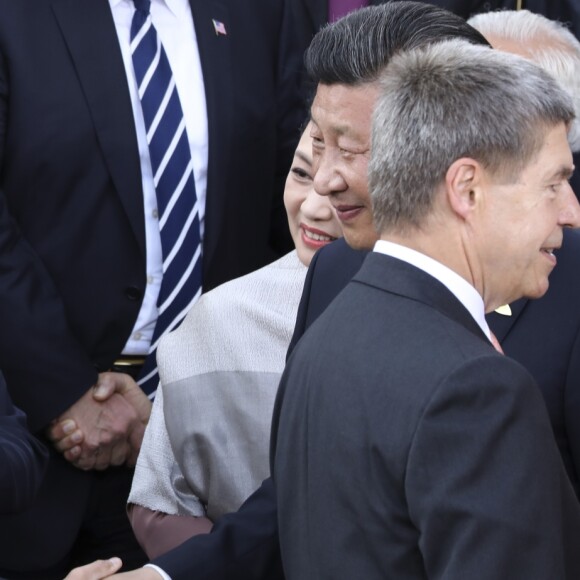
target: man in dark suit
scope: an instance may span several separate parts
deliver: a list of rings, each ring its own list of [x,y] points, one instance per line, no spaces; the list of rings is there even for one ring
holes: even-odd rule
[[[174,580],[195,576],[201,578],[283,578],[278,558],[276,511],[276,499],[271,480],[267,480],[237,513],[228,515],[218,522],[212,534],[194,539],[154,562],[169,572]],[[352,63],[353,68],[369,80],[374,79],[389,59],[392,51],[402,47],[412,38],[415,42],[424,43],[449,35],[463,35],[476,42],[478,38],[457,19],[441,20],[442,15],[436,9],[408,4],[397,6],[378,13],[361,25],[357,15],[355,28],[362,33],[343,46],[357,46],[356,39],[364,39],[366,45],[378,47],[369,55],[374,58]],[[302,310],[295,336],[300,336],[308,325],[321,313],[357,270],[366,253],[343,249],[346,245],[341,242],[331,246],[315,258],[316,265],[307,279],[313,281],[312,292],[305,291]],[[321,62],[316,59],[307,59],[311,74],[329,84],[343,84],[347,86],[361,80],[339,67],[344,57],[344,53],[334,51],[332,43],[328,43],[329,52]],[[376,239],[376,234],[371,222],[363,213],[360,225],[347,231],[348,241],[361,247],[371,247]],[[350,172],[351,181],[335,183],[337,187],[347,187],[350,192],[358,192],[363,208],[367,200],[366,169],[362,168],[360,173]],[[152,569],[127,574],[126,578],[160,578]],[[345,119],[364,108],[362,102],[350,102],[350,110],[345,109]],[[366,124],[370,125],[371,110],[366,110]],[[316,68],[317,63],[330,69],[332,73]],[[332,178],[332,173],[327,173],[327,178]],[[317,187],[327,187],[319,182]],[[344,30],[339,33],[344,39]],[[398,25],[405,21],[405,27]]]
[[[41,443],[28,431],[24,414],[12,404],[2,375],[0,375],[0,505],[0,514],[17,512],[26,508],[32,503],[44,474],[47,460],[47,452]]]
[[[0,576],[62,577],[78,539],[84,540],[83,551],[74,554],[81,562],[114,552],[132,566],[143,560],[135,543],[126,548],[130,530],[124,511],[132,471],[117,465],[134,461],[150,403],[140,391],[118,392],[103,403],[94,399],[91,386],[118,361],[130,365],[148,354],[157,314],[156,299],[162,275],[159,236],[154,182],[131,56],[129,30],[135,9],[129,0],[50,0],[14,2],[2,0],[0,4],[0,159],[2,165],[0,211],[1,316],[0,359],[13,400],[27,413],[32,431],[39,433],[57,419],[68,419],[51,436],[85,436],[82,441],[69,437],[68,463],[53,450],[44,484],[31,510],[0,522]],[[288,6],[284,0],[154,2],[150,9],[152,21],[165,48],[179,94],[189,142],[201,224],[203,289],[208,289],[261,266],[291,245],[282,202],[282,188],[302,120],[295,81],[301,55],[296,51]],[[106,543],[115,535],[119,542]]]
[[[315,168],[332,187],[325,192],[348,229],[361,216],[356,195],[338,184],[351,170],[365,164],[370,149],[369,178],[374,217],[380,239],[356,276],[309,329],[293,351],[283,375],[272,427],[272,465],[277,497],[282,558],[286,578],[429,578],[442,577],[576,578],[580,572],[580,558],[575,547],[580,536],[580,509],[557,453],[544,403],[531,377],[519,364],[497,353],[484,314],[523,295],[537,298],[546,292],[564,227],[580,225],[580,207],[566,179],[573,169],[566,128],[575,113],[570,99],[547,74],[518,57],[455,40],[395,55],[379,82],[352,86],[320,85],[312,109]],[[360,115],[344,118],[342,102],[375,102],[372,143]],[[496,98],[506,106],[497,112]]]

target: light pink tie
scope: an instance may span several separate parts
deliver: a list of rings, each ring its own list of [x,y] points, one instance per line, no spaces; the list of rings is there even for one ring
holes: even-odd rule
[[[497,351],[501,354],[505,354],[497,338],[494,333],[490,330],[490,340],[492,344],[496,351]]]

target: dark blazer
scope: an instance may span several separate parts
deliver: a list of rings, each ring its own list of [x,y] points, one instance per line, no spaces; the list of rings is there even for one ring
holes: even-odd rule
[[[358,273],[305,334],[289,358],[281,382],[272,423],[272,467],[277,496],[280,541],[285,574],[289,580],[364,579],[481,578],[577,578],[580,573],[580,554],[576,548],[580,533],[580,508],[561,462],[541,396],[530,375],[516,362],[497,353],[462,304],[437,280],[403,261],[371,252]]]
[[[108,0],[0,0],[0,320],[0,361],[13,399],[27,414],[32,430],[40,430],[82,396],[120,353],[136,320],[146,284],[144,219],[139,157],[126,76]],[[291,246],[282,200],[283,184],[292,158],[302,118],[296,79],[301,64],[286,0],[190,0],[204,78],[209,132],[208,177],[203,263],[205,289],[258,268]],[[63,529],[55,534],[54,521],[39,516],[37,526],[52,536],[43,551],[53,560],[76,532],[92,476],[61,465],[54,476],[59,488],[71,487],[53,502],[66,501],[67,507],[57,520]],[[28,566],[34,559],[28,540],[19,542],[17,529],[11,528],[11,538],[0,538],[0,569],[4,558],[19,560],[18,547],[26,552]],[[215,34],[212,18],[224,24],[228,34]],[[56,467],[52,460],[49,477]]]
[[[34,498],[44,475],[47,459],[47,452],[43,445],[28,431],[24,414],[12,405],[4,380],[0,374],[0,514],[16,512],[27,508]]]
[[[488,323],[501,342],[506,353],[517,360],[531,372],[539,386],[547,406],[556,440],[569,475],[578,493],[578,474],[580,463],[580,383],[580,301],[576,298],[580,293],[580,232],[565,231],[563,248],[558,252],[558,265],[550,277],[550,288],[545,296],[537,301],[521,300],[512,305],[512,316],[488,315]],[[257,580],[264,577],[275,579],[284,577],[276,559],[280,550],[277,541],[276,495],[272,480],[268,479],[245,503],[240,510],[221,519],[209,535],[195,538],[155,561],[176,580],[187,580],[194,571],[203,579],[225,580],[234,577],[240,580]],[[318,251],[310,265],[299,309],[295,331],[289,353],[309,326],[315,321],[358,271],[368,252],[352,250],[343,239]]]
[[[572,484],[580,498],[580,388],[580,301],[577,297],[580,293],[580,232],[565,230],[563,248],[557,252],[558,264],[550,276],[550,286],[545,296],[538,300],[521,299],[511,305],[512,316],[506,316],[495,313],[487,315],[488,324],[499,340],[505,353],[519,362],[531,373],[540,389],[547,407],[555,437]],[[360,268],[367,252],[352,250],[344,240],[339,240],[316,254],[309,269],[300,305],[291,349],[306,330]]]

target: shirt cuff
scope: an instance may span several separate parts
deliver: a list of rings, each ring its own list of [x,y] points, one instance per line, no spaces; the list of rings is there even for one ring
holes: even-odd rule
[[[143,567],[148,567],[153,569],[158,573],[159,573],[163,580],[171,580],[171,577],[159,567],[153,564],[147,564]]]

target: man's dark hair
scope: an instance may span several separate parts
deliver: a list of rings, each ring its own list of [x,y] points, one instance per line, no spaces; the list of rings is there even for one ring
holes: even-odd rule
[[[462,18],[444,9],[420,2],[400,1],[364,8],[351,13],[338,21],[323,28],[315,36],[305,55],[305,63],[308,75],[313,83],[357,85],[378,80],[381,72],[395,53],[440,41],[459,38],[475,44],[489,45],[485,38]]]

